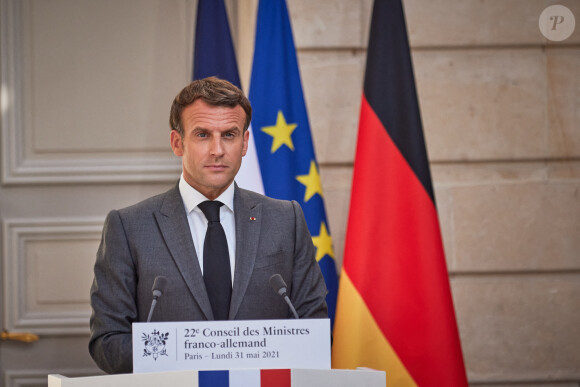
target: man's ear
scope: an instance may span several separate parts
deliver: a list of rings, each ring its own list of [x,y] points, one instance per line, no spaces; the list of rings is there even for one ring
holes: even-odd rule
[[[183,156],[183,139],[180,133],[175,130],[172,130],[170,134],[170,143],[174,154],[179,157]]]
[[[247,152],[249,141],[248,143],[249,139],[250,133],[248,129],[247,128],[243,135],[244,137],[244,143],[242,152],[242,156],[245,156]]]

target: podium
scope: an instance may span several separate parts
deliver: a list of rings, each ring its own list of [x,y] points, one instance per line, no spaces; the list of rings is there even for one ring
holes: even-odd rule
[[[157,387],[161,386],[184,387],[306,387],[314,386],[321,387],[386,387],[386,375],[384,371],[364,370],[326,370],[304,369],[269,369],[259,370],[255,369],[239,370],[224,371],[177,371],[150,373],[110,375],[88,377],[68,378],[61,375],[48,375],[48,387]]]
[[[300,320],[248,320],[137,323],[133,324],[133,373],[101,376],[70,378],[60,375],[48,375],[48,387],[157,387],[161,386],[184,387],[386,387],[386,372],[367,369],[351,370],[330,370],[330,319],[305,319]]]

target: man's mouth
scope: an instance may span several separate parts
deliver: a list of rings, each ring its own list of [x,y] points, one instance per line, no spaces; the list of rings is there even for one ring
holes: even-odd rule
[[[211,170],[217,170],[215,171],[223,170],[227,169],[227,166],[222,164],[212,164],[210,165],[206,165],[206,169],[207,168]]]

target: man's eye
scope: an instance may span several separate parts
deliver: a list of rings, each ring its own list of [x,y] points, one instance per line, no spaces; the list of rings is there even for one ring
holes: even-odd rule
[[[230,137],[228,138],[235,137],[235,134],[230,132],[227,133],[226,134],[225,132],[224,137]]]
[[[197,137],[207,137],[207,133],[202,132],[198,132],[200,133],[197,133]]]

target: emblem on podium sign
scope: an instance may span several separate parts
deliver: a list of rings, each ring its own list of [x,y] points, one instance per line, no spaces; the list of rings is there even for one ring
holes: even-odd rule
[[[142,333],[142,340],[144,343],[144,351],[143,356],[145,357],[152,356],[155,361],[160,356],[168,356],[165,348],[169,334],[168,332],[162,333],[157,330],[153,330],[151,334]]]

